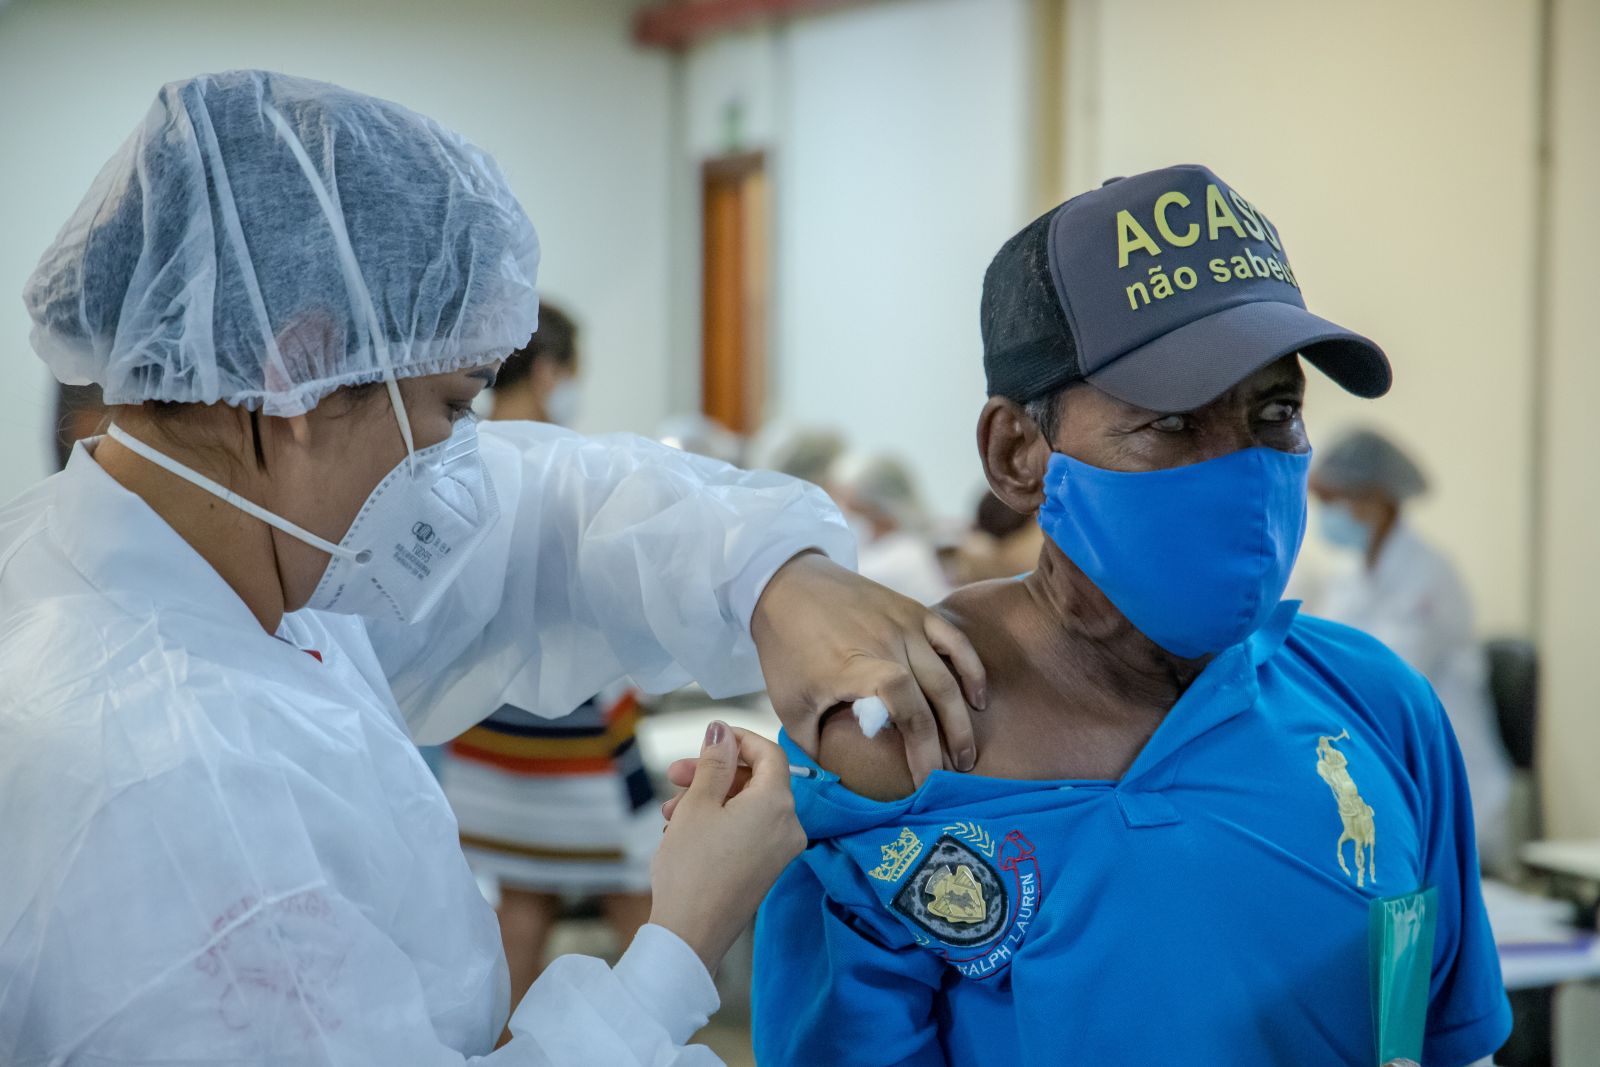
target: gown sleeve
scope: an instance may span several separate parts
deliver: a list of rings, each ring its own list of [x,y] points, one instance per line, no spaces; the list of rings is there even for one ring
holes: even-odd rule
[[[767,581],[787,560],[808,549],[820,550],[848,567],[855,565],[854,539],[826,495],[817,487],[773,472],[745,471],[630,435],[589,438],[552,426],[522,421],[484,424],[480,446],[500,503],[502,517],[435,611],[416,625],[368,621],[367,630],[415,738],[425,745],[451,738],[507,702],[550,718],[565,715],[606,685],[626,677],[653,693],[696,681],[714,696],[734,695],[761,687],[760,665],[749,632],[750,618]]]

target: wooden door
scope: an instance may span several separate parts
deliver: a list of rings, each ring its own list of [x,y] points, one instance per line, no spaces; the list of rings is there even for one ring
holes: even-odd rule
[[[736,433],[752,434],[760,427],[765,390],[765,361],[768,290],[768,189],[762,153],[757,152],[709,160],[702,167],[703,246],[702,325],[702,411]]]

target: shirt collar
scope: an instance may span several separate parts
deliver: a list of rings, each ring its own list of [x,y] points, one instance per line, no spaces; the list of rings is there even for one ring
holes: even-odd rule
[[[130,609],[142,614],[152,607],[181,607],[182,611],[226,626],[262,632],[259,622],[230,585],[140,497],[123,487],[93,459],[92,452],[100,437],[78,443],[60,476],[49,519],[52,537],[73,565],[96,589],[115,600],[128,600]]]
[[[1258,672],[1281,648],[1298,613],[1300,601],[1283,601],[1274,610],[1265,624],[1246,640],[1219,653],[1198,676],[1171,709],[1119,783],[1121,789],[1158,790],[1171,783],[1180,760],[1175,759],[1191,741],[1254,707],[1260,694]]]

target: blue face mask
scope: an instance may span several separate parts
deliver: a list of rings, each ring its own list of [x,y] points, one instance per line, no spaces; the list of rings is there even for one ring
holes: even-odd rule
[[[1136,628],[1169,652],[1189,659],[1218,652],[1242,641],[1262,625],[1282,597],[1306,528],[1306,487],[1310,456],[1257,446],[1193,465],[1148,472],[1115,472],[1091,466],[1058,452],[1050,457],[1040,522],[1045,532]]]
[[[1372,537],[1372,530],[1357,518],[1346,504],[1339,502],[1329,502],[1320,507],[1319,522],[1319,531],[1322,537],[1331,544],[1365,554],[1369,549]]]

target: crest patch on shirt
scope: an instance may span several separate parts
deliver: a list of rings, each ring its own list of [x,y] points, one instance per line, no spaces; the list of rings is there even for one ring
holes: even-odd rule
[[[965,947],[982,944],[993,939],[1008,916],[1008,893],[997,872],[978,850],[946,833],[924,852],[921,860],[893,898],[892,907],[940,943]]]

